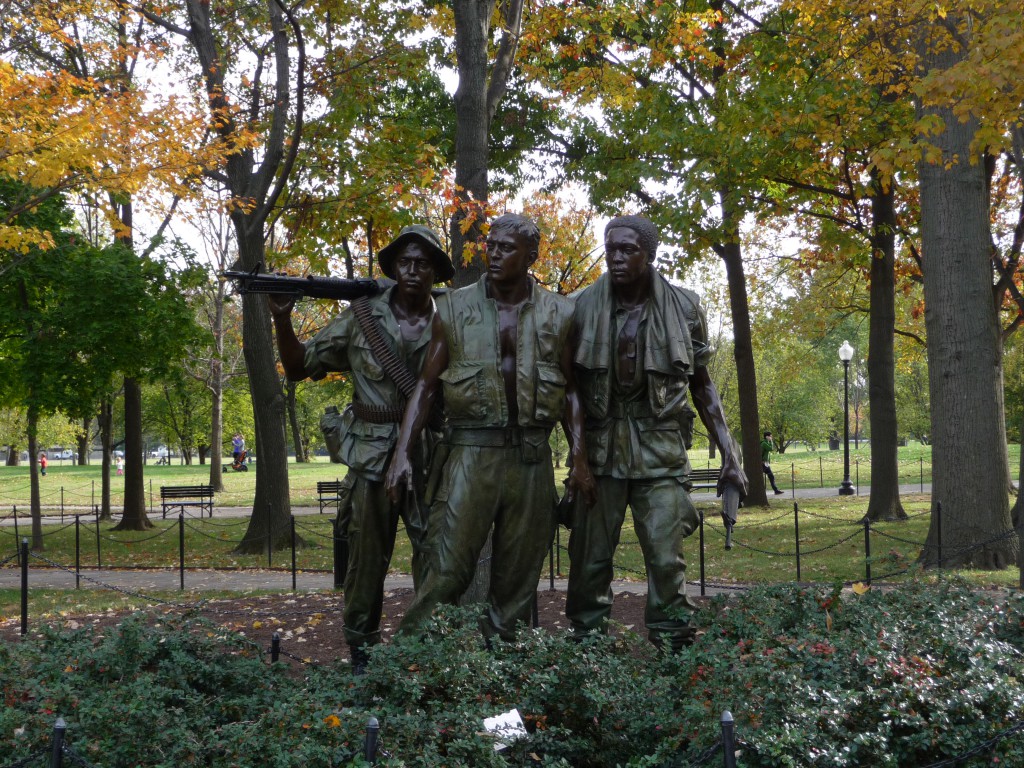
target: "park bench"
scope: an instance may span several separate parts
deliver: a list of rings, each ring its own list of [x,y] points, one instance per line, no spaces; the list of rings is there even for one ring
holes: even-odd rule
[[[213,503],[214,491],[212,485],[193,485],[191,486],[162,486],[160,490],[161,495],[162,515],[164,520],[169,510],[179,509],[183,514],[187,507],[199,507],[201,519],[204,510],[208,510],[209,518],[213,516]]]
[[[714,468],[692,468],[689,477],[689,481],[692,490],[705,489],[715,490],[721,475],[721,466]]]
[[[349,490],[344,480],[336,480],[332,481],[318,481],[317,486],[320,514],[323,514],[325,507],[332,505],[337,510],[343,498],[342,493]]]

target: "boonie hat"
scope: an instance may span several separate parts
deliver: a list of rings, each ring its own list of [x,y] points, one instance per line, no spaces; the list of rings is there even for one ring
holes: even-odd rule
[[[381,270],[388,278],[397,279],[394,268],[396,258],[403,247],[411,240],[419,243],[425,247],[433,262],[435,274],[435,282],[446,282],[454,278],[455,270],[448,253],[442,248],[439,237],[428,227],[423,225],[410,225],[403,228],[392,242],[379,251],[378,260]]]

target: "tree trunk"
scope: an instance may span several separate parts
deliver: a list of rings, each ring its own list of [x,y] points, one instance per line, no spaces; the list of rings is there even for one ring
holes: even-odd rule
[[[1021,431],[1021,448],[1018,469],[1017,493],[1016,500],[1011,510],[1011,521],[1017,532],[1017,542],[1018,546],[1017,563],[1020,574],[1018,588],[1024,591],[1024,416],[1022,416]]]
[[[907,519],[900,500],[898,458],[898,434],[895,401],[895,368],[894,345],[895,311],[895,228],[896,222],[893,187],[883,188],[876,175],[873,186],[872,206],[873,224],[870,283],[869,347],[868,352],[869,414],[871,433],[871,491],[866,517],[872,521]]]
[[[214,361],[212,365],[214,369],[211,384],[212,388],[211,399],[212,403],[211,422],[211,437],[209,482],[216,492],[224,491],[223,478],[223,449],[222,445],[223,437],[223,382],[220,374],[222,364],[219,359]]]
[[[106,519],[111,519],[111,487],[110,470],[113,440],[113,402],[111,397],[105,397],[100,404],[100,412],[98,418],[100,430],[100,437],[102,454],[101,459],[101,518]]]
[[[209,386],[211,393],[211,425],[210,484],[216,493],[224,490],[223,477],[223,412],[224,366],[223,360],[224,342],[224,308],[225,286],[219,282],[216,297],[216,306],[213,324],[214,347],[209,364]],[[225,259],[221,263],[223,267]]]
[[[141,386],[137,380],[125,377],[124,386],[125,437],[125,465],[124,506],[122,518],[113,530],[129,530],[142,531],[154,527],[148,518],[146,509],[143,461],[144,448],[142,438],[142,399]],[[109,458],[106,467],[109,478]]]
[[[253,513],[243,538],[236,549],[237,553],[256,554],[267,551],[267,536],[271,537],[273,550],[290,547],[290,505],[285,424],[285,401],[276,367],[269,313],[264,296],[246,293],[243,297],[243,346],[253,406],[255,427],[254,442],[258,458]],[[248,218],[244,213],[233,216],[236,230],[242,266],[248,271],[264,261],[264,244],[261,224],[250,231]]]
[[[90,440],[89,437],[89,429],[91,422],[91,418],[84,418],[82,434],[77,438],[78,456],[78,466],[85,466],[88,464]]]
[[[8,453],[5,464],[6,466],[11,467],[20,466],[20,455],[19,446],[13,443],[8,446]]]
[[[42,551],[44,547],[44,541],[42,533],[40,484],[41,480],[38,461],[39,451],[37,434],[38,426],[38,409],[34,406],[29,404],[27,416],[27,436],[30,471],[30,511],[32,532],[31,537],[31,547],[33,551]]]
[[[1005,538],[991,539],[1010,529],[1005,425],[998,390],[1001,383],[1000,330],[992,296],[990,212],[984,164],[971,161],[971,142],[979,128],[976,119],[961,122],[951,109],[919,106],[919,116],[934,114],[944,121],[944,130],[933,138],[942,162],[919,161],[922,242],[933,456],[933,516],[923,560],[926,566],[937,565],[938,523],[934,509],[941,503],[943,565],[993,569],[1006,567],[1016,561],[1016,540]],[[964,48],[945,46],[937,53],[928,52],[928,65],[944,70],[966,55]]]
[[[455,163],[456,195],[460,205],[452,216],[450,231],[452,259],[456,267],[455,285],[459,287],[475,283],[483,273],[483,261],[479,253],[473,252],[469,261],[465,262],[465,245],[477,241],[481,234],[480,222],[477,218],[464,234],[461,226],[469,210],[474,210],[473,203],[484,203],[488,200],[489,120],[487,104],[489,59],[488,54],[488,32],[494,8],[493,0],[455,0],[454,7],[456,34],[456,53],[459,78],[454,100],[456,114]]]
[[[297,382],[291,381],[285,381],[285,387],[286,403],[288,420],[290,428],[296,463],[307,463],[309,460],[302,438],[297,412],[296,398]]]
[[[754,361],[748,300],[740,242],[736,240],[718,245],[717,249],[726,267],[730,303],[734,332],[734,356],[737,373],[737,391],[740,413],[743,465],[748,481],[748,491],[745,503],[749,506],[766,506],[768,502],[765,487],[764,476],[761,471],[760,428],[755,365]],[[722,202],[724,229],[738,232],[738,218],[729,200],[729,193],[724,191],[719,194]]]

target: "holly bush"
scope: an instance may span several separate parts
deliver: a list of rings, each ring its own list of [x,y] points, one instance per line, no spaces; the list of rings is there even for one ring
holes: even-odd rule
[[[522,630],[515,642],[484,644],[477,628],[478,608],[443,609],[421,637],[403,637],[372,650],[369,674],[353,677],[346,663],[305,667],[301,676],[265,658],[264,651],[240,635],[196,617],[132,616],[113,629],[72,629],[55,625],[16,644],[0,645],[0,768],[45,752],[56,716],[66,719],[71,748],[95,768],[211,766],[215,767],[363,766],[363,735],[370,715],[381,723],[379,764],[391,766],[683,766],[707,759],[720,739],[719,717],[727,709],[735,717],[742,766],[924,766],[962,755],[961,766],[1024,765],[1024,596],[974,590],[954,580],[857,594],[834,586],[776,586],[712,600],[700,611],[698,641],[675,656],[659,652],[638,635],[620,626],[612,636],[576,641],[562,633]],[[529,734],[500,750],[482,720],[513,709],[521,714]]]

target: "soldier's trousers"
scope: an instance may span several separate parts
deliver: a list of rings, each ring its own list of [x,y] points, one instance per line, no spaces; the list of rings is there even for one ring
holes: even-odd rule
[[[553,469],[546,439],[534,461],[524,462],[520,446],[489,447],[454,444],[442,471],[442,479],[432,502],[428,528],[428,550],[430,559],[424,583],[404,616],[399,630],[404,633],[421,629],[438,603],[455,603],[470,585],[489,532],[493,529],[489,605],[485,631],[511,639],[517,622],[528,622],[540,572],[554,533],[555,522]]]
[[[409,499],[398,505],[392,505],[385,492],[383,482],[357,476],[352,491],[352,513],[348,524],[349,558],[344,585],[344,632],[347,642],[354,647],[380,643],[380,626],[383,604],[384,583],[393,553],[399,518],[403,521],[412,546],[412,567],[414,583],[419,584],[425,564],[424,549],[426,533],[426,518],[422,506]]]
[[[568,546],[571,564],[567,592],[566,613],[575,632],[606,632],[612,606],[613,557],[618,543],[627,505],[632,509],[635,528],[646,564],[648,587],[645,622],[651,641],[677,646],[683,637],[690,634],[689,619],[696,606],[686,593],[685,563],[681,550],[682,541],[698,526],[698,517],[680,477],[649,480],[622,480],[606,476],[597,476],[597,504],[593,507],[576,515]]]

